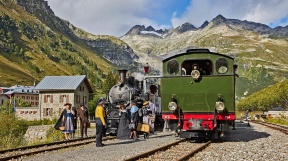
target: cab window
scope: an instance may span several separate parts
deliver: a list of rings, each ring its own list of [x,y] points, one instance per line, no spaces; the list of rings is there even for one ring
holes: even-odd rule
[[[180,73],[184,76],[185,75],[191,75],[192,70],[197,70],[199,71],[201,75],[211,75],[213,70],[212,69],[212,61],[208,59],[202,59],[200,60],[187,60],[183,61],[181,70],[182,68],[182,73]]]
[[[228,61],[224,58],[219,58],[216,62],[216,71],[220,74],[225,74],[228,70]]]
[[[178,74],[179,70],[179,63],[175,60],[170,60],[167,64],[167,70],[170,75],[174,75]]]

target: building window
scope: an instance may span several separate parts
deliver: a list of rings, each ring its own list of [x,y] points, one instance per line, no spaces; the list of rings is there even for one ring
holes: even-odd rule
[[[69,102],[69,95],[60,95],[60,100],[59,101],[60,103],[65,102],[63,103]]]
[[[35,97],[31,96],[31,100],[34,100],[34,98]]]
[[[34,105],[34,102],[31,102],[31,105]]]
[[[25,100],[25,96],[21,96],[23,97],[21,98]]]
[[[50,100],[51,100],[51,96],[49,95],[47,95],[47,102],[50,103],[51,103]]]
[[[80,95],[76,95],[76,102],[79,103],[81,102],[81,96]]]
[[[39,100],[39,97],[36,97],[36,100]]]
[[[83,103],[87,103],[87,96],[83,96]]]
[[[53,95],[44,95],[44,103],[53,103]]]
[[[26,100],[30,100],[30,96],[26,96]]]
[[[38,106],[38,102],[35,102],[35,105]]]
[[[43,108],[43,116],[52,116],[53,114],[53,108]]]

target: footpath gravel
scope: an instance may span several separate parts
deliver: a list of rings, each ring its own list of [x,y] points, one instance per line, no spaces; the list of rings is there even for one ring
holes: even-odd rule
[[[190,161],[288,161],[288,136],[278,131],[270,129],[261,125],[250,123],[251,126],[247,126],[247,123],[236,123],[236,130],[231,130],[231,132],[223,142],[210,144],[206,149],[201,152],[196,154]]]
[[[165,136],[160,136],[162,135],[173,134],[171,133],[160,133],[156,135],[151,135],[149,139],[140,138],[138,141],[130,140],[123,141],[121,140],[111,140],[103,142],[106,146],[102,147],[96,147],[95,143],[77,147],[55,151],[39,154],[25,158],[22,160],[33,161],[62,161],[66,160],[77,161],[121,161],[127,158],[138,154],[145,151],[154,149],[164,145],[175,141],[175,135]]]

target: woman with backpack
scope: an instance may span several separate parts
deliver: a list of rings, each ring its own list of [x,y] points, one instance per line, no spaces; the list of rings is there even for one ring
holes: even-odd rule
[[[129,127],[131,130],[130,137],[128,138],[132,139],[134,138],[135,140],[138,139],[137,133],[136,130],[139,120],[138,112],[139,108],[136,106],[136,102],[135,101],[131,101],[130,105],[131,107],[131,111],[130,109],[131,115],[131,121]],[[131,126],[132,125],[134,126]]]

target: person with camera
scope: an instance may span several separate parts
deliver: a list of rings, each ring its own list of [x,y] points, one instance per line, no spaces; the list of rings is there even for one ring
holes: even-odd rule
[[[102,147],[105,145],[102,142],[103,132],[104,134],[106,123],[104,118],[105,116],[105,111],[104,106],[106,99],[101,97],[102,98],[99,98],[97,102],[98,102],[98,104],[95,110],[96,124],[96,147]]]

